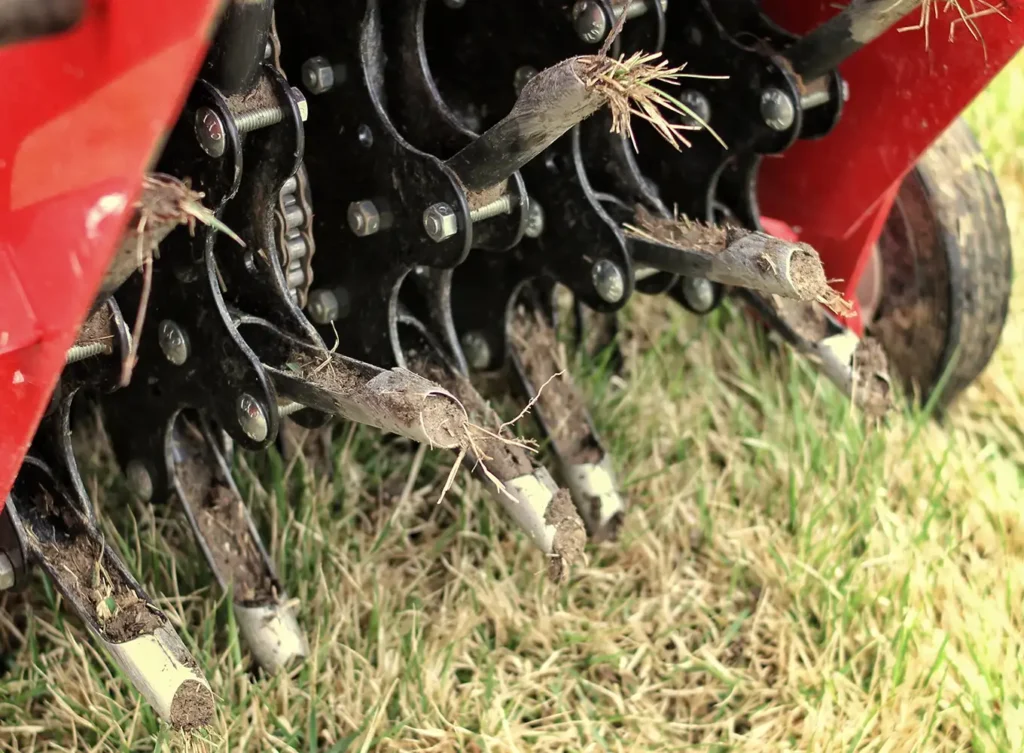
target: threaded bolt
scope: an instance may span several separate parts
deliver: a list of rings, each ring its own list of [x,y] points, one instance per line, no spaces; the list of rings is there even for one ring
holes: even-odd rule
[[[276,124],[283,120],[283,110],[278,106],[270,106],[256,109],[236,115],[234,119],[237,130],[242,133],[249,132]]]
[[[72,364],[99,355],[113,353],[113,345],[109,342],[102,341],[81,345],[77,345],[70,348],[66,354],[66,364]]]
[[[470,218],[473,222],[477,222],[485,220],[501,215],[511,214],[513,203],[511,194],[504,194],[496,200],[470,211]]]
[[[222,156],[226,147],[226,138],[225,127],[220,114],[210,107],[201,107],[196,111],[195,130],[200,145],[209,156],[216,158]],[[276,104],[243,112],[230,114],[238,132],[247,133],[279,123],[284,119],[284,109]],[[297,87],[291,87],[290,93],[298,108],[301,120],[305,122],[308,117],[308,105],[304,96]]]
[[[280,417],[287,417],[307,407],[299,402],[286,402],[288,403],[279,404],[278,409],[278,413]]]

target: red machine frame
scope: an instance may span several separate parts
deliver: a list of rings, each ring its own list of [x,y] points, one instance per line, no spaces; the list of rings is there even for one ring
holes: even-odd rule
[[[66,352],[73,343],[127,221],[143,177],[175,121],[207,48],[222,0],[89,0],[85,17],[71,32],[0,49],[0,239],[0,511],[64,366]],[[838,127],[822,141],[798,143],[781,157],[765,159],[760,176],[761,209],[774,233],[796,233],[820,252],[830,277],[845,280],[845,292],[851,296],[903,176],[925,150],[1024,44],[1024,27],[1018,12],[1019,0],[975,21],[984,41],[980,42],[961,24],[954,41],[947,38],[949,18],[933,21],[927,49],[923,32],[894,29],[854,56],[840,69],[853,92]],[[837,12],[829,0],[764,0],[769,14],[790,31],[803,33]]]

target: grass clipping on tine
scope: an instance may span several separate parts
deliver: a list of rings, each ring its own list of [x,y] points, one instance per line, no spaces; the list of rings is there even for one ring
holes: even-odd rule
[[[632,126],[632,117],[636,116],[650,123],[661,136],[677,150],[690,145],[683,132],[706,129],[725,148],[725,143],[698,114],[679,100],[654,85],[678,85],[681,78],[696,78],[719,79],[727,77],[684,74],[684,65],[670,67],[668,61],[661,58],[661,53],[649,53],[637,52],[628,57],[612,58],[604,54],[574,57],[574,72],[588,89],[600,95],[612,111],[612,132],[628,135],[635,149],[637,148]],[[686,123],[673,123],[667,118],[670,113],[685,119]]]

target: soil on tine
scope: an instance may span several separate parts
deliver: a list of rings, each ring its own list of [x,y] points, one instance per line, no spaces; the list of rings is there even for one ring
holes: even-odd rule
[[[501,422],[497,414],[483,398],[467,378],[430,361],[420,359],[411,365],[414,371],[439,384],[450,392],[462,403],[472,423],[496,432]],[[533,465],[524,448],[479,432],[473,438],[473,446],[482,456],[473,459],[485,463],[489,471],[500,480],[505,481],[529,474],[533,471]],[[467,448],[471,454],[475,454],[469,446],[467,437]]]
[[[855,402],[869,418],[879,419],[885,416],[892,406],[891,385],[886,354],[878,341],[866,336],[858,345],[853,355],[853,397]]]
[[[294,352],[288,360],[288,364],[303,381],[332,395],[333,400],[351,401],[359,405],[361,413],[372,421],[387,421],[401,426],[421,428],[429,441],[445,447],[456,446],[465,432],[465,415],[455,401],[438,393],[434,385],[424,379],[423,373],[394,368],[371,378],[331,359],[330,353],[315,357],[307,353]]]
[[[204,464],[204,457],[190,457],[178,465],[178,475],[184,497],[181,501],[189,510],[208,549],[218,576],[233,585],[235,602],[245,604],[264,604],[276,598],[275,584],[267,569],[249,527],[244,503],[231,488],[212,477],[210,470]]]
[[[569,375],[565,364],[566,360],[555,330],[541,314],[519,307],[512,319],[510,337],[527,379],[535,391],[546,383],[537,400],[537,408],[561,458],[567,463],[575,465],[601,462],[602,454],[594,439],[587,417],[585,401]],[[559,372],[563,372],[559,377],[546,381]]]
[[[176,691],[172,700],[170,710],[170,722],[175,728],[185,731],[201,728],[209,724],[214,715],[215,707],[215,700],[211,690],[196,680],[186,680]]]
[[[164,617],[149,606],[126,580],[103,544],[79,529],[59,544],[48,542],[41,544],[41,548],[51,567],[51,575],[72,600],[87,606],[91,609],[90,617],[105,640],[115,644],[124,643],[154,631],[166,622]],[[41,490],[35,504],[45,512],[53,509],[54,503],[48,492]]]
[[[197,523],[220,572],[229,577],[233,584],[235,601],[244,604],[252,603],[263,604],[275,600],[275,588],[250,531],[243,501],[228,487],[216,482],[209,490],[196,516]]]
[[[545,515],[545,523],[554,527],[556,531],[552,542],[552,556],[548,566],[550,579],[556,583],[561,583],[568,579],[569,572],[571,565],[584,561],[584,551],[587,539],[586,529],[573,503],[569,491],[561,487],[555,494]]]

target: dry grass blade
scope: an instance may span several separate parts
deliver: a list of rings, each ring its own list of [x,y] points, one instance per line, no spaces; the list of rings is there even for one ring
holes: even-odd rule
[[[1005,3],[992,4],[986,0],[967,0],[967,7],[958,0],[922,0],[919,20],[915,25],[900,27],[896,31],[902,32],[923,30],[925,39],[925,50],[930,49],[930,29],[932,20],[938,20],[941,14],[953,12],[955,16],[949,23],[948,41],[953,43],[957,24],[964,24],[973,38],[985,47],[985,41],[976,22],[979,18],[991,15],[998,15],[1009,23],[1010,19],[1003,9]]]
[[[657,53],[636,52],[628,57],[586,56],[577,58],[577,72],[586,86],[597,91],[605,97],[612,112],[612,132],[627,134],[636,149],[636,143],[632,128],[631,119],[636,116],[650,123],[665,140],[678,150],[691,144],[683,135],[684,131],[706,130],[724,147],[728,147],[718,134],[691,108],[655,85],[679,85],[681,78],[723,79],[728,77],[690,74],[683,73],[685,65],[673,67]],[[697,125],[670,122],[666,113],[675,115]]]
[[[212,211],[203,205],[204,193],[191,190],[188,183],[169,175],[155,173],[144,176],[142,191],[134,207],[135,221],[129,225],[107,277],[115,286],[139,269],[143,270],[143,281],[129,351],[122,362],[121,387],[129,383],[136,359],[138,345],[146,315],[152,280],[152,260],[158,253],[158,245],[168,233],[179,225],[186,225],[192,233],[197,221],[223,233],[243,247],[245,242],[221,221]]]

